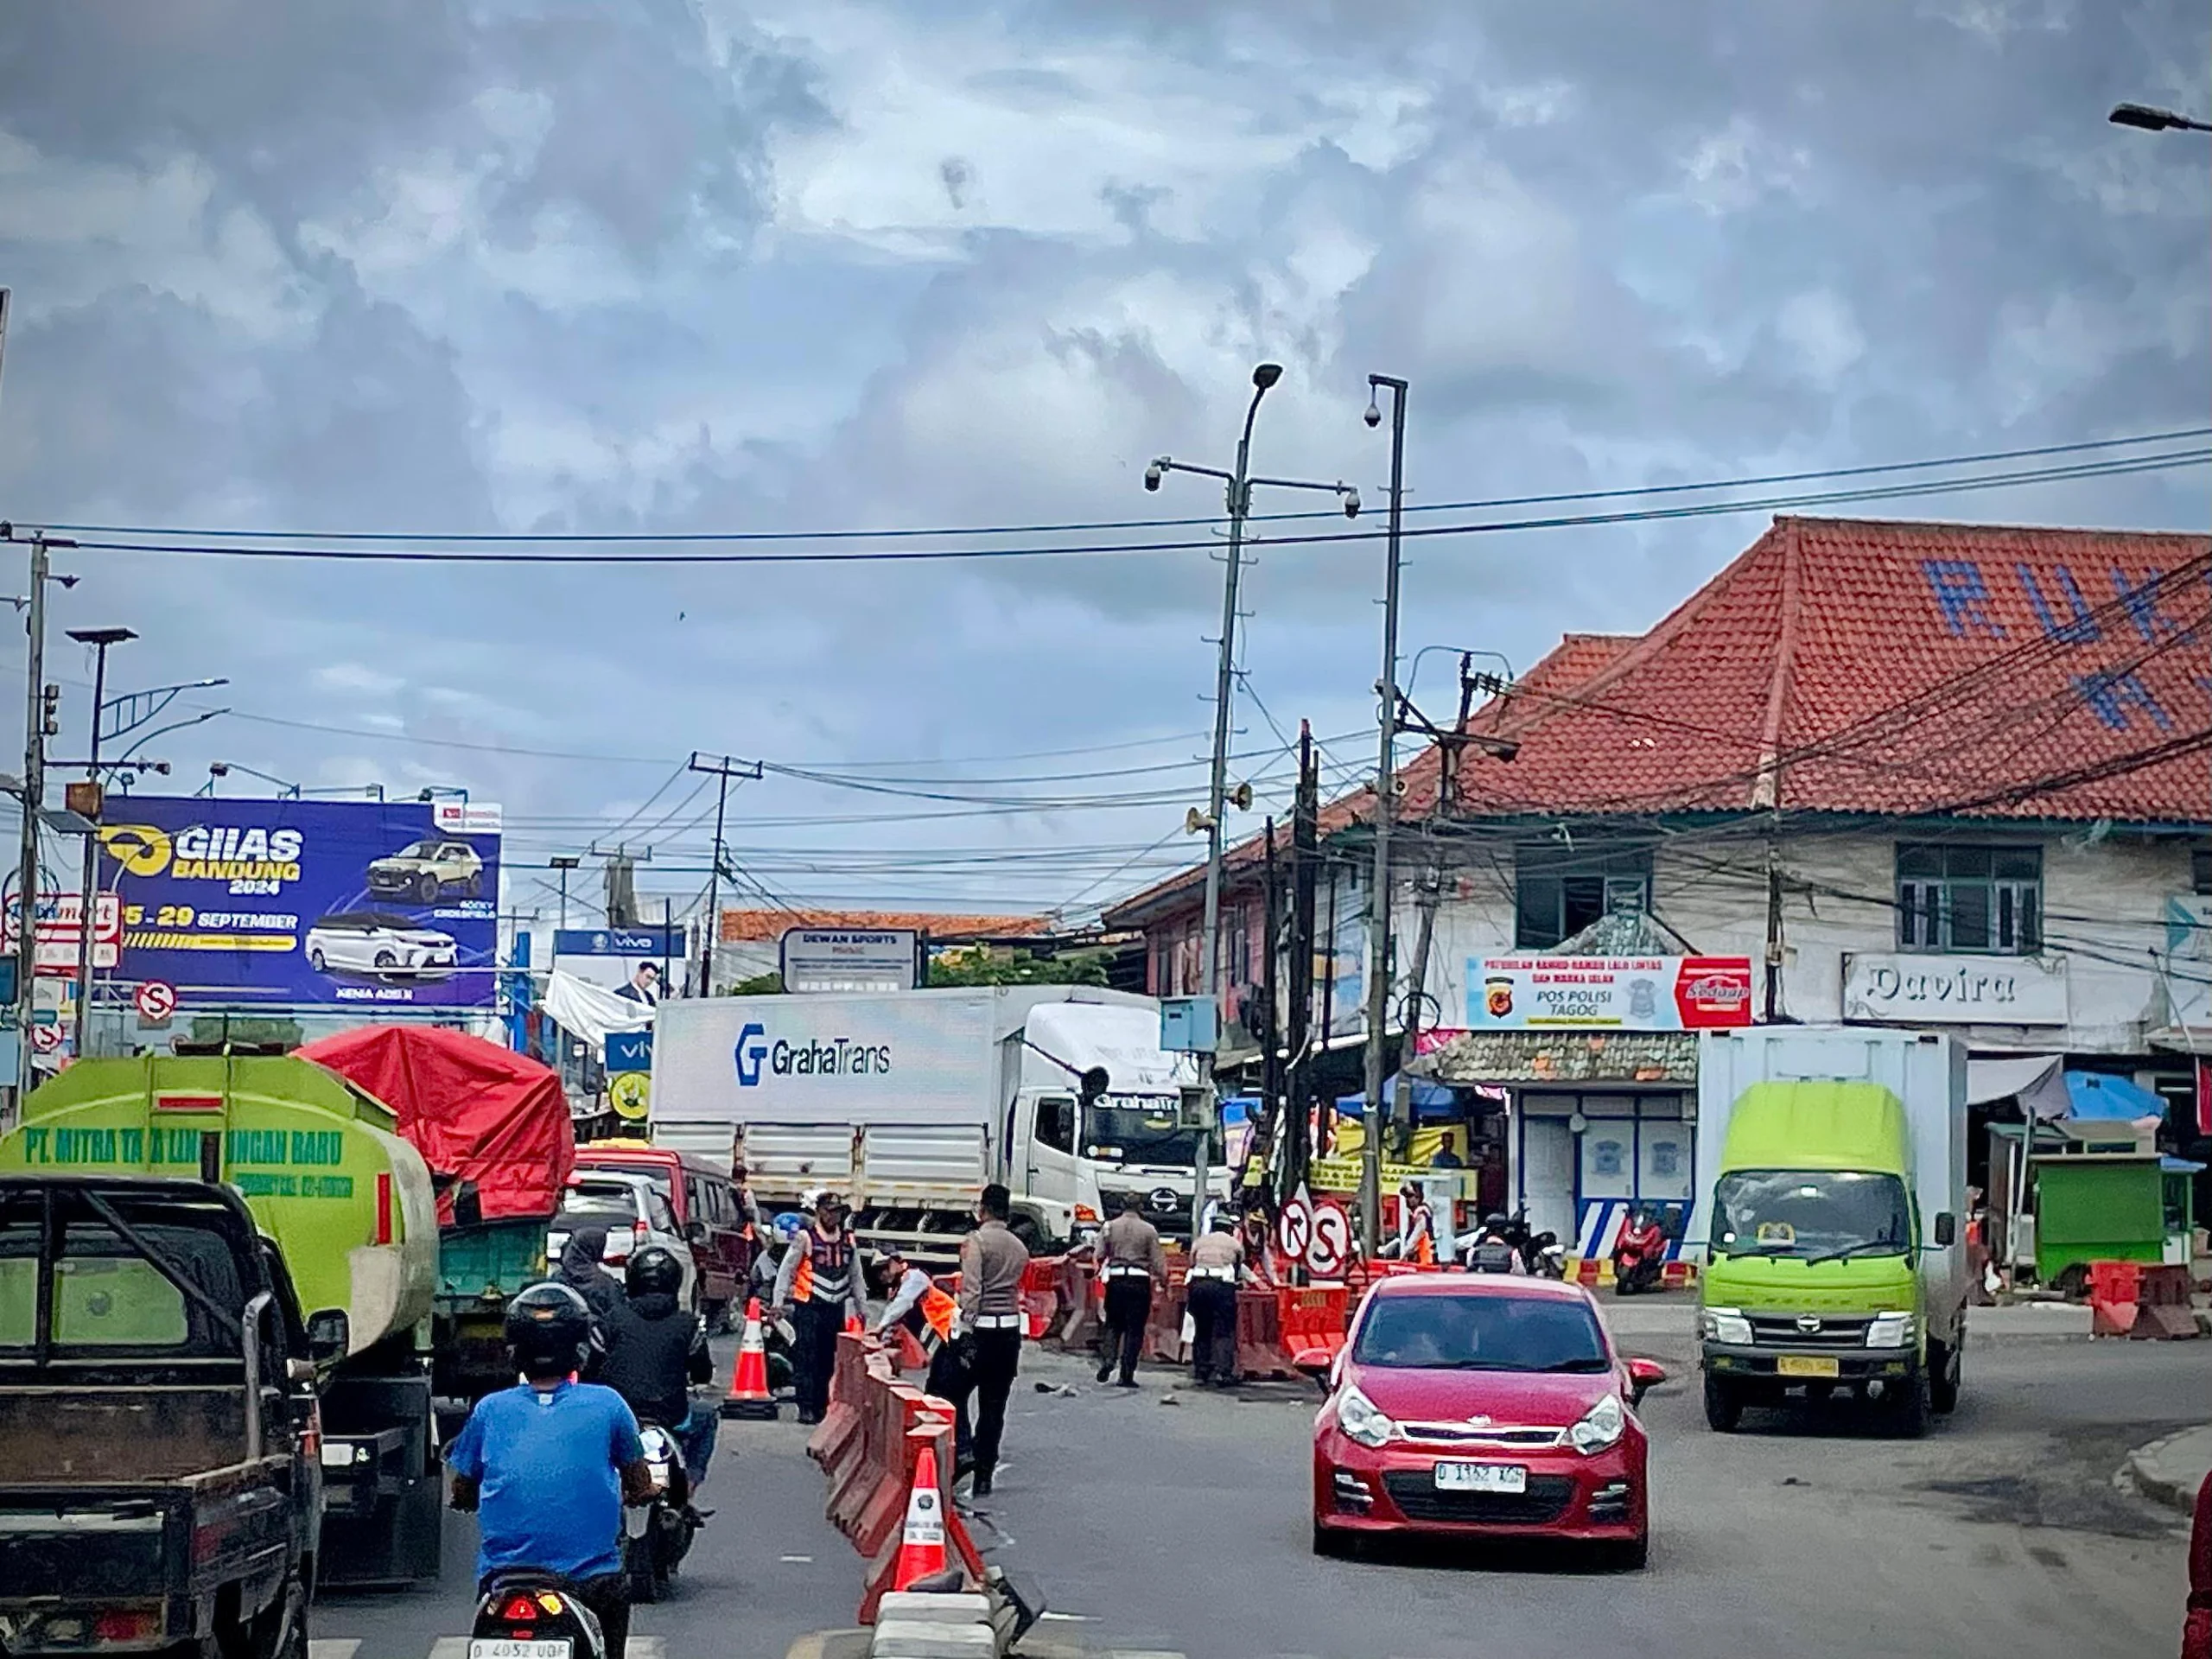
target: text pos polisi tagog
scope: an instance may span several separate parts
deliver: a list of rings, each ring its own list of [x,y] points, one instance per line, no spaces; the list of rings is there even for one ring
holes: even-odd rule
[[[860,1043],[847,1036],[810,1038],[799,1042],[770,1036],[763,1025],[750,1021],[741,1029],[733,1054],[740,1087],[758,1087],[766,1075],[779,1077],[883,1076],[892,1070],[892,1046],[887,1043]]]

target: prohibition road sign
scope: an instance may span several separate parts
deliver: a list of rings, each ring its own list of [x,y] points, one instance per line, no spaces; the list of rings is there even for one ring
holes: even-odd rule
[[[134,1005],[142,1019],[149,1022],[158,1022],[168,1020],[175,1012],[177,1003],[177,993],[172,985],[159,980],[141,982],[133,992]]]
[[[29,1034],[33,1051],[41,1053],[51,1053],[58,1051],[62,1045],[63,1032],[59,1025],[33,1026]]]
[[[1288,1260],[1296,1261],[1306,1256],[1313,1240],[1313,1215],[1306,1203],[1294,1195],[1283,1202],[1276,1222],[1276,1243],[1281,1254]]]
[[[1306,1267],[1317,1278],[1331,1278],[1341,1272],[1349,1262],[1351,1245],[1351,1230],[1349,1217],[1340,1205],[1325,1202],[1315,1209],[1312,1223],[1312,1237],[1305,1255]]]

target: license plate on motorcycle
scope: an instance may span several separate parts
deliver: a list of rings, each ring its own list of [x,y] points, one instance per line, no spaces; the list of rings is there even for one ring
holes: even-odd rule
[[[1527,1469],[1520,1465],[1455,1461],[1438,1463],[1434,1468],[1434,1483],[1438,1491],[1484,1494],[1522,1495],[1527,1491]]]
[[[572,1659],[572,1643],[568,1639],[533,1640],[499,1638],[474,1638],[469,1642],[467,1659]]]
[[[1834,1379],[1840,1376],[1840,1362],[1833,1357],[1784,1355],[1777,1357],[1777,1376],[1788,1377]]]

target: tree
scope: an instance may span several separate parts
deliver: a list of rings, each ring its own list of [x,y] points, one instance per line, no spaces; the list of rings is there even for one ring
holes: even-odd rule
[[[1080,951],[1061,956],[1034,956],[1025,953],[1000,956],[985,950],[948,952],[931,960],[928,982],[931,988],[1012,985],[1075,985],[1105,986],[1109,982],[1104,952]]]
[[[731,986],[726,995],[743,996],[782,995],[784,988],[779,971],[771,970],[737,982]]]

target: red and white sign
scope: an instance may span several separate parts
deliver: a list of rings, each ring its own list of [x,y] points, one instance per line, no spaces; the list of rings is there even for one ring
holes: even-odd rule
[[[1283,1202],[1276,1221],[1275,1243],[1281,1255],[1292,1261],[1300,1261],[1306,1255],[1313,1236],[1313,1218],[1310,1201],[1302,1185],[1300,1192]]]
[[[57,1024],[35,1026],[31,1028],[31,1047],[37,1053],[52,1053],[59,1051],[62,1045],[64,1034],[61,1027]]]
[[[164,982],[149,980],[138,985],[133,992],[134,1005],[142,1020],[153,1024],[166,1020],[175,1013],[178,996],[174,987]]]
[[[1750,957],[1599,957],[1529,956],[1480,959],[1470,963],[1467,1015],[1475,1029],[1588,1028],[1663,1032],[1746,1027],[1752,1022],[1753,978]]]
[[[1313,1211],[1312,1241],[1305,1255],[1308,1271],[1317,1279],[1332,1279],[1346,1268],[1351,1257],[1352,1235],[1350,1216],[1341,1205],[1325,1200]]]
[[[73,976],[78,971],[82,920],[81,897],[76,893],[41,893],[37,906],[35,969],[39,975],[60,977]],[[101,892],[95,904],[92,963],[94,969],[111,970],[118,966],[123,931],[120,899],[113,892]],[[16,906],[11,895],[0,922],[0,952],[13,954],[19,949],[20,926]]]

